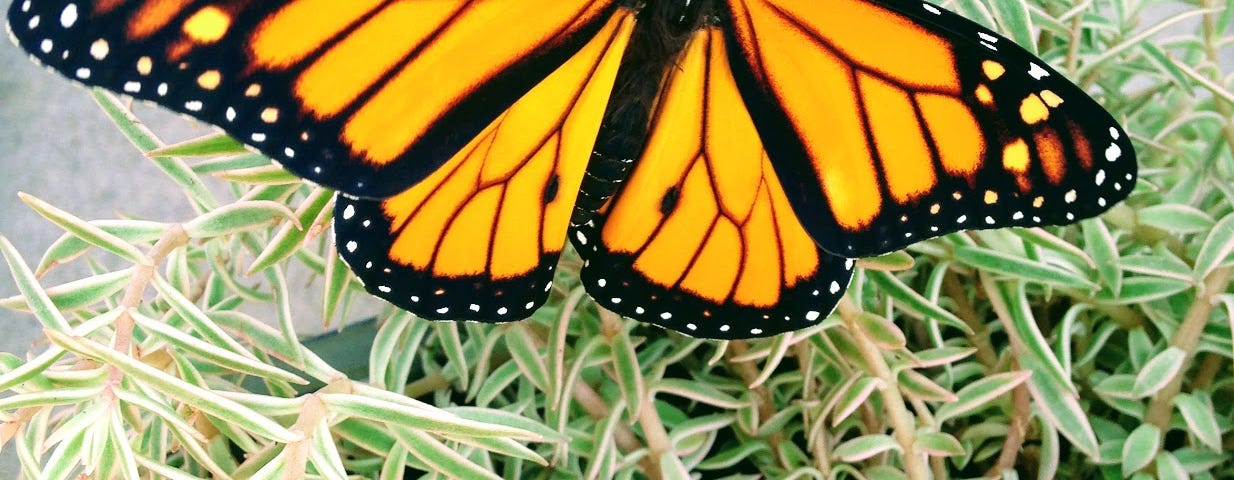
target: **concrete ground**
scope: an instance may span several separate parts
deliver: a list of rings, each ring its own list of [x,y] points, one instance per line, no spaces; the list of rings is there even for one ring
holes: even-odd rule
[[[130,217],[165,222],[183,222],[194,216],[183,194],[155,166],[132,146],[96,105],[87,90],[35,65],[4,34],[0,34],[0,117],[0,235],[8,239],[31,267],[37,264],[46,248],[61,236],[62,231],[32,211],[16,197],[20,190],[85,219]],[[46,347],[40,325],[32,316],[0,308],[0,351],[24,357],[41,352]],[[214,131],[212,127],[195,123],[153,107],[138,105],[137,112],[166,143],[180,141]],[[319,314],[320,286],[303,291],[307,276],[292,274],[289,282],[296,297],[293,307],[297,318],[297,331],[303,335],[319,334],[323,330]],[[41,281],[45,287],[89,276],[83,261],[55,269]],[[9,445],[0,452],[0,479],[17,478],[17,462]],[[17,289],[8,270],[0,267],[0,299],[18,294]],[[123,265],[103,253],[91,256],[114,269]],[[0,25],[10,5],[11,0],[0,0]],[[221,182],[212,185],[221,198],[228,198]],[[372,315],[372,307],[357,315]],[[270,313],[257,318],[275,318]]]
[[[28,264],[37,264],[45,248],[61,235],[61,231],[20,202],[16,193],[21,190],[86,219],[114,218],[119,214],[155,220],[170,221],[187,218],[192,212],[172,184],[119,133],[83,89],[47,72],[34,64],[6,37],[0,40],[0,234],[12,242]],[[0,350],[24,357],[44,350],[41,327],[31,316],[0,308]],[[206,128],[191,126],[159,111],[159,121],[177,124],[173,129],[160,129],[160,133],[183,139]],[[76,279],[89,273],[79,264],[54,271],[42,282],[46,286]],[[17,478],[17,465],[11,444],[0,453],[0,478]],[[0,273],[0,298],[18,294],[10,274],[5,270]],[[11,0],[0,0],[0,12],[7,12]]]

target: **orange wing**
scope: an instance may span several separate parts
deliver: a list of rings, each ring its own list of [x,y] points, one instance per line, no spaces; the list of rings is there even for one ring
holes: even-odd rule
[[[34,0],[14,2],[8,18],[16,40],[41,62],[76,80],[148,100],[219,126],[306,179],[364,198],[395,195],[434,172],[515,102],[586,44],[618,8],[612,0],[499,1],[283,0]]]
[[[382,201],[353,199],[340,196],[336,205],[335,238],[341,254],[370,292],[425,318],[506,321],[525,318],[545,301],[551,287],[552,271],[562,249],[579,188],[633,23],[633,14],[623,8],[578,53],[510,107],[437,171],[409,190]]]
[[[821,252],[795,217],[741,98],[729,68],[723,35],[713,27],[695,32],[665,83],[658,107],[651,118],[650,137],[628,180],[608,205],[604,214],[576,228],[571,240],[586,262],[582,277],[587,290],[597,302],[613,311],[699,337],[736,338],[771,335],[810,326],[827,316],[848,284],[853,262]]]
[[[728,41],[740,50],[734,57],[734,74],[778,174],[795,180],[786,184],[787,196],[812,236],[828,251],[847,256],[862,256],[890,251],[922,239],[964,229],[1068,223],[1101,213],[1131,192],[1137,168],[1128,136],[1096,102],[1050,67],[1011,42],[967,20],[932,5],[914,0],[863,1],[726,0],[731,24]]]

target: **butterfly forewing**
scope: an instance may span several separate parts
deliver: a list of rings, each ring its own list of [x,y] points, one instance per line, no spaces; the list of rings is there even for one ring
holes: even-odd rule
[[[1135,183],[1135,158],[1127,135],[1098,104],[1054,70],[1013,43],[965,19],[927,3],[903,0],[876,2],[849,0],[806,2],[786,0],[727,0],[735,75],[776,170],[785,178],[787,195],[808,231],[823,248],[838,255],[863,256],[890,251],[926,238],[966,229],[1069,223],[1101,213],[1128,194]]]
[[[255,147],[301,177],[361,197],[384,197],[397,194],[431,174],[547,74],[567,60],[602,27],[615,9],[613,1],[571,0],[547,2],[336,0],[227,1],[175,0],[17,0],[9,12],[10,29],[20,44],[41,62],[78,81],[148,100],[219,126],[240,141]],[[508,19],[521,19],[513,29]]]

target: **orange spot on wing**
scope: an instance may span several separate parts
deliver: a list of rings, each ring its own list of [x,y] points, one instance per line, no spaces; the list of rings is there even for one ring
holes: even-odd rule
[[[693,256],[687,254],[701,249],[712,224],[718,213],[708,175],[702,162],[695,162],[682,185],[675,210],[666,219],[634,263],[635,269],[643,273],[647,279],[661,286],[673,286],[682,278]]]
[[[681,284],[681,288],[691,292],[700,297],[716,303],[723,303],[727,300],[735,285],[741,262],[737,260],[743,257],[741,234],[735,225],[722,217],[717,222],[713,231],[709,234],[705,244]]]
[[[548,147],[536,153],[510,179],[505,190],[500,217],[497,221],[497,232],[493,246],[491,273],[496,278],[512,277],[525,273],[538,264],[545,250],[553,252],[560,251],[565,231],[554,230],[558,234],[555,242],[545,243],[539,227],[549,228],[544,222],[543,192],[552,175],[555,158],[554,148],[560,137],[554,137]]]
[[[975,88],[974,94],[981,104],[987,107],[993,107],[994,103],[993,94],[987,85],[982,84]]]
[[[93,12],[97,15],[103,15],[112,11],[116,8],[126,3],[126,0],[95,0],[93,7]]]
[[[949,174],[968,178],[972,176],[981,165],[985,149],[984,136],[972,112],[956,98],[933,94],[917,94],[916,98],[920,106],[928,131],[938,149],[942,165]]]
[[[479,143],[453,159],[428,178],[400,195],[386,200],[383,205],[395,228],[405,225],[391,248],[390,256],[393,261],[422,270],[427,269],[432,262],[439,239],[443,237],[452,218],[468,199],[474,191],[482,162],[469,157],[472,153],[491,142],[491,137],[477,137]]]
[[[999,80],[1006,71],[1005,67],[1002,64],[992,60],[984,60],[981,65],[983,72],[988,80],[992,81]]]
[[[1073,151],[1075,155],[1084,169],[1091,169],[1093,165],[1093,152],[1091,144],[1088,137],[1080,126],[1073,121],[1069,119],[1067,123],[1069,132],[1073,143]]]
[[[679,67],[673,70],[662,98],[658,117],[654,120],[659,127],[652,131],[642,158],[655,161],[640,161],[628,179],[618,201],[610,205],[609,215],[602,233],[602,239],[611,251],[619,253],[634,253],[649,242],[656,228],[663,220],[661,205],[664,194],[680,182],[697,157],[703,132],[703,125],[704,45],[699,36],[687,45]]]
[[[1026,165],[1030,162],[1031,157],[1027,143],[1022,139],[1018,138],[1004,145],[1002,154],[1004,166],[1011,165],[1015,166],[1022,165]]]
[[[734,83],[727,56],[723,52],[723,38],[719,32],[712,30],[709,41],[715,51],[710,55],[709,64],[710,75],[707,84],[705,118],[705,146],[708,164],[720,195],[721,206],[725,213],[739,223],[745,220],[754,201],[761,183],[763,165],[758,160],[763,154],[762,143],[738,90]]]
[[[152,35],[168,25],[174,18],[178,14],[191,3],[191,0],[146,0],[142,5],[132,16],[128,24],[126,33],[129,41],[140,41]]]
[[[1049,110],[1041,98],[1034,94],[1029,94],[1022,100],[1019,111],[1021,119],[1026,125],[1036,125],[1043,122],[1049,118]]]
[[[905,203],[929,192],[936,183],[936,174],[933,167],[932,155],[926,142],[908,93],[873,76],[859,75],[860,85],[875,145],[881,160],[888,189],[897,202]]]
[[[783,285],[782,265],[780,255],[780,248],[775,235],[777,230],[771,208],[771,203],[764,189],[759,200],[742,230],[746,241],[746,254],[742,263],[742,272],[734,296],[734,301],[739,304],[751,306],[771,306],[778,303]]]
[[[192,14],[186,21],[183,27],[184,33],[194,42],[200,44],[209,44],[217,42],[226,34],[230,27],[232,22],[231,14],[216,6],[207,6]]]
[[[307,110],[320,119],[334,117],[414,50],[422,45],[437,28],[462,6],[441,2],[398,2],[381,9],[361,26],[328,51],[300,76],[295,88],[296,94],[304,103]],[[418,89],[405,91],[405,96],[421,99],[426,94],[420,93],[433,88],[425,84]],[[366,108],[380,109],[380,105]]]
[[[1063,99],[1051,90],[1045,89],[1040,92],[1039,94],[1042,99],[1049,107],[1054,108],[1059,106],[1064,103],[1064,99]]]
[[[860,0],[813,1],[761,0],[762,6],[750,6],[750,13],[756,18],[755,33],[759,39],[757,48],[766,48],[763,38],[768,28],[760,28],[758,23],[775,21],[779,28],[798,28],[779,17],[775,10],[781,11],[810,30],[813,37],[821,38],[827,47],[812,39],[804,43],[785,45],[793,49],[834,49],[849,61],[864,69],[877,71],[911,88],[935,90],[959,94],[959,81],[954,57],[949,46],[943,39],[920,24],[872,2]],[[738,21],[739,33],[743,23]]]
[[[481,191],[468,201],[452,220],[442,240],[433,265],[434,275],[446,277],[464,275],[481,275],[487,270],[492,238],[503,189],[499,185]]]
[[[1051,183],[1056,185],[1062,182],[1067,173],[1067,156],[1063,145],[1057,133],[1054,129],[1046,127],[1038,130],[1034,133],[1034,141],[1039,159],[1040,158],[1043,170]]]
[[[259,24],[252,37],[250,47],[256,63],[263,68],[278,70],[291,66],[317,50],[324,44],[382,3],[382,0],[295,0],[288,3],[271,16]],[[424,6],[425,12],[432,12],[432,6]]]
[[[392,79],[381,85],[376,94],[360,108],[344,127],[343,137],[355,154],[378,166],[393,161],[417,141],[432,124],[481,85],[522,58],[557,41],[570,33],[561,31],[564,25],[581,23],[580,18],[593,18],[606,8],[608,2],[479,2],[471,4],[458,16],[451,19]],[[402,31],[411,28],[405,23],[373,19],[382,22],[379,27]],[[421,16],[421,3],[409,3],[412,17]],[[498,41],[494,41],[494,29],[503,29]],[[505,19],[523,19],[509,24]],[[411,25],[423,21],[413,17]]]
[[[220,84],[222,79],[219,71],[215,70],[208,70],[197,77],[197,83],[202,89],[209,90],[215,90]]]
[[[883,209],[876,171],[866,137],[865,126],[858,120],[861,115],[852,69],[844,59],[823,48],[806,48],[815,41],[801,31],[781,23],[773,13],[752,10],[749,17],[758,36],[758,53],[772,91],[787,114],[812,161],[834,217],[842,227],[852,230],[861,230]]]
[[[817,244],[808,234],[795,214],[779,181],[777,179],[773,182],[769,181],[766,187],[776,221],[777,235],[784,258],[784,286],[792,287],[800,281],[810,278],[817,273],[820,262]],[[764,172],[774,172],[767,158],[763,156]]]

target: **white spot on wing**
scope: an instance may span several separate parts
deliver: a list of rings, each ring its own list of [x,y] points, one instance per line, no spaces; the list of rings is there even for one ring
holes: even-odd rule
[[[91,44],[90,50],[90,54],[95,60],[102,61],[110,54],[110,47],[108,42],[103,39],[99,39]]]
[[[1040,80],[1048,76],[1049,76],[1049,72],[1040,65],[1034,62],[1030,63],[1029,74],[1031,76],[1036,80]]]
[[[70,28],[75,24],[78,19],[78,8],[76,4],[70,2],[62,11],[60,17],[60,23],[65,28]]]
[[[1121,156],[1121,148],[1116,144],[1111,144],[1105,151],[1105,156],[1108,162],[1114,162],[1118,160]]]

